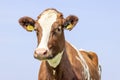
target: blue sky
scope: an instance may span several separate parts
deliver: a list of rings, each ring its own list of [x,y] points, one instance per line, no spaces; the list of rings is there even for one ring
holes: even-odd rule
[[[65,1],[59,0],[54,1],[48,0],[18,0],[2,0],[4,1],[0,1],[0,31],[0,80],[37,80],[39,68],[40,66],[40,61],[34,59],[33,54],[34,50],[37,46],[37,42],[35,32],[30,33],[25,31],[18,23],[18,19],[23,16],[29,16],[35,19],[36,19],[39,14],[44,10],[47,8],[55,8],[64,14],[64,17],[66,17],[70,14],[73,14],[79,17],[79,21],[75,28],[71,31],[65,31],[65,36],[67,41],[71,42],[74,45],[79,49],[82,48],[82,49],[91,50],[96,52],[99,58],[100,63],[102,67],[102,80],[120,80],[119,76],[120,76],[119,72],[120,72],[120,42],[120,0],[68,0],[63,0]]]

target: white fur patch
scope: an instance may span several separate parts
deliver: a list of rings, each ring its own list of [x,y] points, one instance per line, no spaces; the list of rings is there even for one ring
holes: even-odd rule
[[[102,70],[101,65],[98,65],[98,71],[100,78],[100,80],[101,80],[101,76]]]
[[[47,50],[48,50],[48,47],[47,46],[49,38],[52,25],[56,20],[57,19],[57,15],[56,11],[52,10],[48,10],[44,12],[43,12],[39,20],[38,21],[38,22],[40,25],[42,29],[42,36],[40,44],[39,43],[38,48],[43,48]]]
[[[54,68],[55,68],[59,65],[62,58],[62,57],[64,50],[63,51],[57,54],[53,59],[47,60],[50,66]]]
[[[82,55],[77,48],[72,45],[71,46],[77,51],[78,55],[77,57],[76,55],[76,59],[80,61],[84,69],[84,71],[85,79],[90,80],[90,75],[89,68],[85,60]]]

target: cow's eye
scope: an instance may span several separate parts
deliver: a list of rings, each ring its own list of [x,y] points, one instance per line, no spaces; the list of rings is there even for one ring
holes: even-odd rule
[[[56,30],[56,32],[61,32],[62,30],[61,26],[59,26]]]
[[[59,36],[62,32],[62,27],[61,26],[53,30],[52,35],[52,36],[56,37],[54,36]]]

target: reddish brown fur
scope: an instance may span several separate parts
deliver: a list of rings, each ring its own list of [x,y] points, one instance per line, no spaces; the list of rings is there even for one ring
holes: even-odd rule
[[[78,20],[79,19],[75,16],[71,15],[64,19],[62,13],[61,13],[54,9],[50,9],[53,10],[55,10],[57,13],[57,18],[56,22],[53,23],[51,31],[50,30],[50,35],[48,43],[49,52],[45,52],[47,53],[44,55],[40,55],[36,59],[43,60],[41,64],[40,71],[39,70],[38,80],[89,80],[100,80],[99,67],[98,59],[97,55],[93,52],[81,51],[79,51],[82,55],[86,62],[88,66],[90,75],[90,78],[86,77],[86,74],[84,74],[85,69],[84,69],[83,65],[80,60],[79,60],[75,57],[81,57],[77,54],[79,54],[75,48],[69,43],[66,40],[65,42],[64,33],[65,24],[71,22],[72,25],[75,26]],[[37,34],[38,44],[40,43],[42,35],[42,31],[41,27],[37,21],[37,19],[35,22],[32,18],[26,17],[22,17],[19,21],[19,22],[26,30],[26,26],[31,23],[35,23],[32,25],[36,31]],[[53,56],[50,58],[54,58],[59,52],[63,51],[64,50],[61,61],[60,61],[59,65],[55,68],[51,67],[47,61],[43,59],[49,59],[49,55]],[[41,13],[40,16],[39,15],[38,19],[41,17]],[[48,8],[46,11],[49,10]],[[72,29],[71,27],[70,31]],[[59,27],[60,26],[62,27]],[[36,55],[36,52],[35,53]]]
[[[54,69],[55,68],[50,67],[48,63],[45,61],[43,61],[41,65],[39,75],[39,79],[37,80],[55,80],[53,79],[60,80],[85,80],[84,74],[81,72],[85,71],[83,70],[83,66],[81,65],[80,61],[75,58],[77,55],[78,57],[78,54],[74,48],[67,42],[66,41],[66,46],[65,44],[66,49],[65,51],[62,59],[61,62],[58,67]],[[84,51],[80,51],[80,52],[84,57],[87,62],[88,65],[90,70],[91,79],[96,80],[100,80],[99,72],[98,71],[98,67],[99,69],[98,65],[95,64],[99,62],[96,61],[94,61],[88,56],[91,56],[94,54],[94,58],[97,58],[97,55],[95,54],[94,53],[91,55],[91,53]],[[53,74],[53,70],[56,70],[56,74],[54,76]],[[44,78],[43,76],[44,74]]]

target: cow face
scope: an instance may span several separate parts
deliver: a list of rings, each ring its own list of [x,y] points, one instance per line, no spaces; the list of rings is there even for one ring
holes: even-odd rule
[[[72,15],[68,16],[65,20],[63,17],[62,13],[61,13],[54,9],[48,9],[44,11],[39,15],[37,20],[33,20],[32,18],[28,17],[23,17],[19,19],[19,22],[21,26],[25,29],[30,32],[34,31],[32,30],[36,31],[37,36],[38,44],[37,48],[35,50],[34,57],[40,60],[46,60],[54,58],[56,55],[64,50],[65,46],[64,29],[71,30],[72,30],[72,29],[76,24],[78,20],[79,19],[75,16]]]

